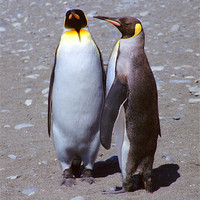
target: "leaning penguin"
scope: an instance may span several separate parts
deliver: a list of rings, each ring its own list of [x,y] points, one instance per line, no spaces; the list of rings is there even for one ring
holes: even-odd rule
[[[80,165],[82,160],[85,168],[82,174],[82,180],[91,183],[95,181],[92,175],[93,166],[100,144],[99,132],[100,118],[100,114],[102,109],[104,98],[103,73],[102,62],[100,53],[89,32],[88,27],[88,22],[86,17],[82,10],[76,9],[67,11],[64,24],[65,30],[61,37],[61,39],[55,54],[55,61],[51,76],[48,101],[48,132],[50,137],[51,131],[53,134],[54,142],[58,158],[60,162],[63,172],[63,179],[61,183],[69,187],[76,183],[75,177],[79,176]]]
[[[118,158],[122,174],[122,179],[123,185],[121,190],[114,190],[106,191],[109,193],[119,193],[133,190],[133,175],[135,172],[139,172],[140,179],[144,187],[148,192],[152,192],[152,169],[157,143],[157,139],[160,134],[160,129],[158,109],[158,103],[157,90],[155,80],[147,59],[144,49],[145,37],[143,28],[141,23],[138,19],[131,17],[127,17],[115,18],[99,16],[93,16],[96,18],[104,20],[111,23],[117,27],[122,34],[122,36],[115,46],[110,58],[107,71],[106,86],[106,99],[102,114],[100,128],[100,136],[102,145],[107,149],[109,149],[111,145],[112,132],[114,132],[115,136]]]

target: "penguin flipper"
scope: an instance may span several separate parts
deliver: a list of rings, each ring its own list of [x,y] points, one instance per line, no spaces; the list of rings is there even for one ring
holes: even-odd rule
[[[48,101],[48,134],[50,138],[51,133],[51,129],[52,125],[51,127],[52,121],[52,93],[54,80],[54,76],[56,63],[56,58],[58,46],[55,53],[55,55],[54,64],[51,75],[49,88]]]
[[[50,138],[51,132],[51,128],[52,118],[51,120],[52,116],[51,118],[52,112],[52,93],[54,78],[54,70],[55,66],[54,64],[53,70],[51,76],[49,88],[48,101],[48,134]]]
[[[115,122],[117,118],[120,107],[126,100],[127,98],[127,85],[121,83],[117,76],[116,77],[106,98],[104,106],[102,113],[100,127],[100,137],[101,143],[105,149],[110,149],[111,143],[112,133]]]

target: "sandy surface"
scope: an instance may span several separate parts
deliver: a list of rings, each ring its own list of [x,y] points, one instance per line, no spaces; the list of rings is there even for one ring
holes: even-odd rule
[[[153,1],[131,0],[96,1],[92,0],[84,1],[55,1],[51,0],[43,1],[10,0],[6,1],[0,0],[0,70],[1,75],[0,82],[1,87],[0,95],[0,199],[4,200],[13,199],[44,199],[69,200],[80,195],[86,200],[122,199],[127,200],[135,199],[144,200],[148,199],[185,200],[196,200],[200,198],[199,190],[200,186],[199,175],[199,105],[199,62],[200,57],[199,38],[199,0],[185,0]],[[47,132],[47,94],[50,75],[54,59],[54,53],[63,29],[63,22],[66,9],[75,7],[84,10],[88,17],[91,32],[102,53],[105,65],[107,63],[113,47],[120,35],[116,28],[105,22],[90,17],[94,15],[120,16],[129,15],[135,16],[142,20],[146,36],[146,52],[155,75],[158,86],[160,119],[162,132],[162,136],[158,141],[158,146],[155,157],[153,176],[154,180],[154,194],[148,194],[143,190],[137,190],[133,192],[117,195],[102,195],[101,191],[115,185],[121,186],[121,176],[118,166],[115,149],[114,140],[111,150],[107,151],[101,147],[95,165],[95,171],[96,183],[91,185],[77,180],[77,185],[69,188],[59,186],[62,172],[56,156],[52,138],[49,139]],[[26,194],[27,189],[34,189]]]

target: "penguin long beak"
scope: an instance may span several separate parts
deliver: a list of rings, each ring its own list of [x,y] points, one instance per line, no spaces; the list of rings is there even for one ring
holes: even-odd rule
[[[121,24],[118,18],[109,17],[101,16],[93,16],[93,18],[95,18],[99,19],[104,20],[118,27],[122,25]]]

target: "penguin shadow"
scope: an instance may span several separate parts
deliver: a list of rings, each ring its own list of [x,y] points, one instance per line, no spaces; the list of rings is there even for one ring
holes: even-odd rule
[[[177,164],[164,164],[166,165],[162,165],[157,168],[153,169],[152,174],[152,178],[153,192],[157,191],[158,190],[163,187],[167,187],[169,186],[177,180],[180,176],[179,171],[178,173],[179,167]],[[95,178],[105,177],[116,173],[121,173],[121,172],[118,161],[118,157],[117,156],[113,156],[111,157],[105,161],[100,161],[95,163],[94,165],[94,169],[93,174]],[[140,178],[139,174],[135,174],[133,177],[135,183],[133,187],[133,191],[144,189],[140,184]]]
[[[157,168],[153,169],[152,177],[153,191],[154,192],[158,190],[162,187],[167,187],[171,185],[172,183],[176,182],[176,181],[180,176],[179,171],[178,173],[179,167],[177,164],[164,164],[166,165],[162,165]]]
[[[117,156],[113,156],[108,159],[104,161],[99,161],[94,164],[94,169],[93,174],[95,178],[105,177],[109,175],[111,175],[117,173],[121,173],[121,171],[119,165],[118,158]]]

